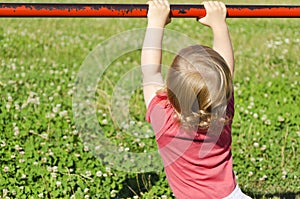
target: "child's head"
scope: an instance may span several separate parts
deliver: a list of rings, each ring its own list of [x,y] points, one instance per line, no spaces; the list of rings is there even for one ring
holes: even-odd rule
[[[175,58],[169,70],[166,83],[168,99],[177,112],[176,116],[179,120],[183,128],[188,129],[197,127],[202,128],[208,128],[212,118],[219,117],[214,113],[218,113],[218,109],[224,109],[231,97],[231,94],[233,90],[232,79],[230,70],[225,61],[215,50],[205,46],[195,45],[182,49]]]

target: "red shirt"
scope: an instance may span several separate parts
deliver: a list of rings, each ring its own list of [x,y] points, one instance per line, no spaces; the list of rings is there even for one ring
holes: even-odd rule
[[[150,103],[147,111],[146,120],[151,123],[154,130],[160,154],[162,158],[168,182],[176,198],[181,199],[216,199],[226,197],[234,190],[236,183],[232,168],[231,139],[231,121],[226,125],[221,127],[220,133],[215,133],[203,131],[187,132],[181,129],[179,124],[174,117],[174,110],[167,97],[166,92],[155,96]],[[233,96],[228,104],[226,113],[233,119],[234,109],[234,98]]]

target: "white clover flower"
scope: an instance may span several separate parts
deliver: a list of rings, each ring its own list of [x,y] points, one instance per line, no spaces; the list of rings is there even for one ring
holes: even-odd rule
[[[108,124],[108,120],[107,119],[103,119],[102,122],[102,124]]]
[[[121,152],[125,151],[124,150],[124,147],[120,146],[122,147],[119,147],[118,151]]]
[[[54,107],[52,110],[53,113],[58,113],[59,109],[59,107]]]
[[[85,188],[84,191],[84,193],[87,193],[89,190],[89,188]]]
[[[48,134],[47,133],[43,133],[42,135],[41,133],[41,137],[44,139],[48,139]]]
[[[5,147],[6,146],[6,142],[5,141],[1,141],[1,146],[0,144],[1,147]]]
[[[248,175],[249,177],[253,176],[253,172],[251,171],[249,171]]]
[[[4,189],[2,190],[3,196],[6,196],[9,192],[9,190],[8,189]]]
[[[267,177],[266,175],[265,175],[263,176],[258,180],[263,181],[268,178]]]
[[[85,173],[87,177],[90,177],[92,175],[90,171],[86,171]]]
[[[51,177],[54,178],[58,177],[57,176],[57,174],[55,173],[51,173]]]
[[[76,153],[73,155],[76,157],[80,157],[80,154]]]
[[[6,165],[3,169],[4,172],[8,172],[9,171],[9,167],[7,166]]]
[[[6,104],[6,109],[9,111],[11,107],[11,105],[10,104]]]
[[[271,121],[269,119],[265,121],[266,126],[267,125],[271,125]]]
[[[259,148],[259,143],[255,142],[254,142],[253,146],[257,148],[258,146]]]
[[[129,125],[128,124],[124,124],[123,127],[124,129],[128,129],[129,127]]]
[[[139,143],[140,148],[141,147],[144,147],[146,145],[144,144],[146,143],[143,142]]]
[[[61,186],[62,183],[59,181],[57,181],[56,184],[57,187]]]
[[[109,167],[107,167],[105,168],[106,172],[111,172],[111,168]]]
[[[271,81],[267,83],[267,86],[270,87],[272,86],[272,82]]]
[[[12,102],[13,100],[11,96],[9,94],[8,96],[8,102]]]
[[[267,145],[262,145],[262,147],[260,149],[263,151],[265,151],[267,147],[265,146]]]
[[[43,198],[45,196],[43,195],[45,194],[42,193],[38,194],[39,199],[40,198]]]
[[[278,40],[273,43],[278,46],[279,46],[283,44],[283,42],[279,40]]]
[[[283,122],[285,120],[282,116],[278,116],[278,120],[279,122]]]
[[[53,113],[48,113],[44,116],[47,118],[54,118],[55,116],[55,114]]]
[[[130,120],[129,125],[135,125],[135,121],[131,121]]]
[[[116,190],[112,190],[110,193],[111,198],[112,197],[116,197],[117,190],[116,192]]]
[[[283,176],[286,176],[287,175],[287,171],[285,170],[283,170],[282,173]]]
[[[18,146],[20,145],[15,145],[15,149],[19,151],[22,150],[22,147]]]
[[[89,147],[88,146],[84,146],[84,149],[82,149],[86,152],[89,151]]]
[[[67,114],[69,113],[65,110],[64,110],[60,112],[59,111],[59,116],[62,117],[69,115]]]
[[[273,48],[274,46],[273,41],[268,41],[266,45],[267,45],[267,48]]]
[[[289,44],[290,42],[289,38],[285,38],[284,41],[286,44]]]
[[[57,166],[53,166],[52,169],[53,172],[58,172],[58,167]]]
[[[101,177],[102,176],[102,172],[101,171],[97,171],[96,174],[97,177]]]

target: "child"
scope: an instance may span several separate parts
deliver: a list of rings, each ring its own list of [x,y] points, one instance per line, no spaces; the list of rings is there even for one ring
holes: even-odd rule
[[[168,72],[165,87],[161,72],[162,42],[165,25],[171,21],[169,17],[170,11],[170,6],[167,0],[149,0],[148,23],[142,53],[141,61],[143,77],[143,85],[144,97],[147,108],[147,119],[151,124],[154,130],[160,154],[164,163],[164,167],[169,184],[177,199],[206,198],[219,199],[223,198],[230,199],[249,199],[238,187],[232,168],[231,141],[231,126],[234,113],[234,104],[232,79],[234,68],[234,57],[228,29],[226,23],[226,8],[223,3],[213,1],[203,2],[207,13],[205,17],[198,20],[201,24],[211,27],[214,37],[213,48],[197,45],[182,49],[175,58]]]

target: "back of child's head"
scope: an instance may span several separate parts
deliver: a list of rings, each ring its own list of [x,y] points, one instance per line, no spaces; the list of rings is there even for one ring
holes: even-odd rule
[[[220,117],[218,114],[220,111],[225,109],[233,91],[232,79],[230,70],[225,61],[218,53],[209,47],[198,45],[194,45],[181,50],[175,58],[168,72],[166,84],[168,99],[176,111],[175,115],[184,129],[193,129],[197,128],[204,129],[208,128],[212,119]]]

